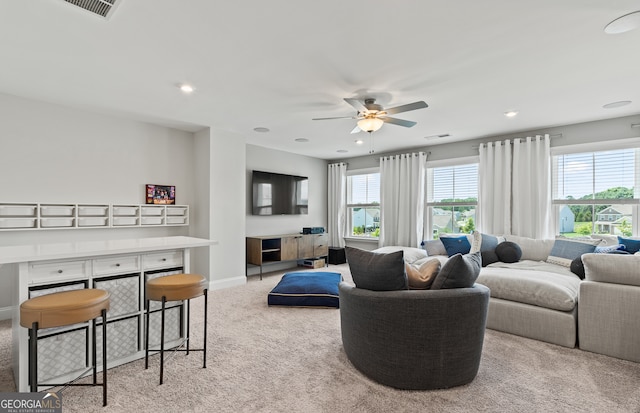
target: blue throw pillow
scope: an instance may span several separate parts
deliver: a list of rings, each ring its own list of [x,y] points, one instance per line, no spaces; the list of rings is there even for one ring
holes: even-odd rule
[[[471,246],[468,239],[466,235],[454,237],[441,237],[439,238],[443,244],[449,257],[459,253],[464,255],[470,253]]]
[[[601,240],[576,240],[561,238],[556,238],[556,239],[546,262],[570,268],[572,261],[586,253],[594,253],[597,244]]]
[[[618,239],[619,243],[625,246],[627,252],[631,253],[629,254],[634,254],[640,250],[640,239],[635,239],[625,238],[618,236]]]

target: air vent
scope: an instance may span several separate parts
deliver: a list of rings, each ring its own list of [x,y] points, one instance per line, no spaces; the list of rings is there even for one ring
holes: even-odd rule
[[[109,18],[115,8],[116,4],[119,0],[63,0],[66,2],[79,7],[94,14],[98,15],[106,19]]]

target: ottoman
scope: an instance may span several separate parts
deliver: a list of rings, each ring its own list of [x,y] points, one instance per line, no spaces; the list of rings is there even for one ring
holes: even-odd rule
[[[268,294],[268,306],[277,305],[303,307],[330,307],[339,308],[339,298],[338,285],[342,278],[341,273],[331,272],[294,272],[284,274],[279,282]]]

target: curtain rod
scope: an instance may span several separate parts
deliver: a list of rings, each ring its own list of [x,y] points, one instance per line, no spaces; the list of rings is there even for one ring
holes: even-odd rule
[[[404,155],[417,156],[421,153],[425,153],[428,157],[431,153],[430,151],[419,151],[421,152],[416,152],[404,154],[403,154],[383,155],[379,157],[379,159],[388,158],[395,156],[400,156]]]
[[[562,138],[563,136],[562,132],[557,134],[555,134],[549,135],[549,138]],[[515,137],[508,139],[504,139],[507,140],[512,141],[516,139],[526,139],[526,137]],[[479,149],[479,145],[475,145],[471,147],[473,148],[471,149]],[[493,143],[501,143],[505,140],[501,141],[497,141]],[[535,135],[538,136],[543,136],[541,135]],[[486,143],[488,142],[483,142]]]

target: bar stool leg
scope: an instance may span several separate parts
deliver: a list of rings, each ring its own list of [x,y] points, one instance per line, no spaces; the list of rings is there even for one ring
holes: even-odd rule
[[[186,312],[187,310],[187,316],[186,337],[186,355],[189,355],[189,351],[190,333],[190,299],[187,299]]]
[[[204,306],[204,334],[203,355],[203,368],[206,368],[206,354],[207,344],[206,346],[207,340],[207,318],[208,310],[207,312],[208,304],[208,291],[206,288],[204,291],[204,301],[205,299]]]
[[[37,377],[37,339],[38,323],[34,321],[30,330],[29,328],[29,374],[30,392],[38,392]]]
[[[107,325],[106,318],[107,310],[103,308],[102,312],[103,326],[102,324],[103,332],[103,343],[102,341],[103,349],[102,353],[103,357],[102,364],[103,362],[103,407],[107,405]]]
[[[97,383],[97,347],[96,340],[97,342],[96,321],[95,317],[92,321],[92,367],[93,365],[92,371],[93,385],[95,386]],[[104,324],[104,319],[103,322]]]
[[[148,369],[149,347],[149,332],[150,310],[150,301],[146,299],[146,306],[147,310],[146,313],[145,334],[145,370]]]
[[[165,320],[165,310],[166,298],[164,295],[162,298],[161,325],[161,330],[160,363],[160,385],[164,384],[163,383],[164,361],[164,354]]]

